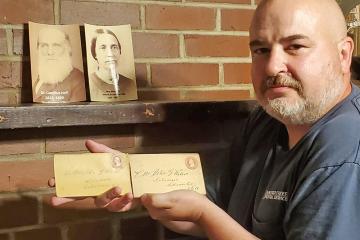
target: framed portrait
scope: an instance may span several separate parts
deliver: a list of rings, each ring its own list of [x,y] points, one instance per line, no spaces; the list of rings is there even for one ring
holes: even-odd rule
[[[90,101],[112,102],[129,100],[133,100],[137,99],[137,91],[134,60],[132,41],[131,29],[130,25],[108,26],[101,26],[85,24],[85,28],[86,48],[87,56],[88,76],[90,92]]]
[[[29,22],[29,30],[30,52],[31,68],[32,84],[33,102],[46,103],[63,103],[85,101],[86,99],[85,81],[83,67],[80,33],[78,25],[51,25]]]

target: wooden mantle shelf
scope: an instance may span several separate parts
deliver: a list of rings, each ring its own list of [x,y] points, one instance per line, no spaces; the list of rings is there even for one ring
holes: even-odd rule
[[[226,115],[233,115],[246,114],[257,105],[254,100],[245,100],[247,101],[205,102],[143,102],[135,101],[119,103],[100,103],[88,102],[72,104],[25,104],[13,106],[0,106],[0,129],[35,128],[49,127],[70,126],[99,125],[120,124],[148,123],[163,122],[169,120],[193,119],[198,120],[210,119]]]

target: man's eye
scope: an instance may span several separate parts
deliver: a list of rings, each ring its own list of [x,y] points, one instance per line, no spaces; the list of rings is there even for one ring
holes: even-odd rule
[[[268,48],[262,47],[264,48],[259,48],[253,49],[252,53],[253,51],[253,55],[254,54],[260,55],[269,53],[270,51],[270,49]]]
[[[44,43],[40,43],[39,45],[41,49],[42,48],[48,47],[48,44]]]
[[[293,44],[291,45],[286,49],[291,51],[298,50],[304,48],[304,46],[300,44]]]

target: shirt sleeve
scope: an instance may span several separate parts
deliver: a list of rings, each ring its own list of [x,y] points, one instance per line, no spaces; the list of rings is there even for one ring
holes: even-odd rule
[[[315,171],[304,180],[291,198],[283,223],[284,231],[287,239],[295,240],[306,239],[359,239],[360,235],[360,165],[356,162],[346,162],[340,165],[330,166],[321,168]]]

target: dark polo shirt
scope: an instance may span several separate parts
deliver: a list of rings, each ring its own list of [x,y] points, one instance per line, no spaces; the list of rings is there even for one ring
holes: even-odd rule
[[[359,160],[360,124],[360,89],[353,85],[351,94],[323,117],[315,123],[308,133],[291,149],[288,148],[288,136],[284,125],[271,117],[261,109],[257,109],[250,117],[247,125],[234,143],[231,156],[231,167],[228,172],[234,185],[227,208],[228,213],[237,221],[255,235],[262,239],[360,239],[360,171]],[[218,194],[212,197],[221,204],[221,197],[226,192],[220,188]]]

